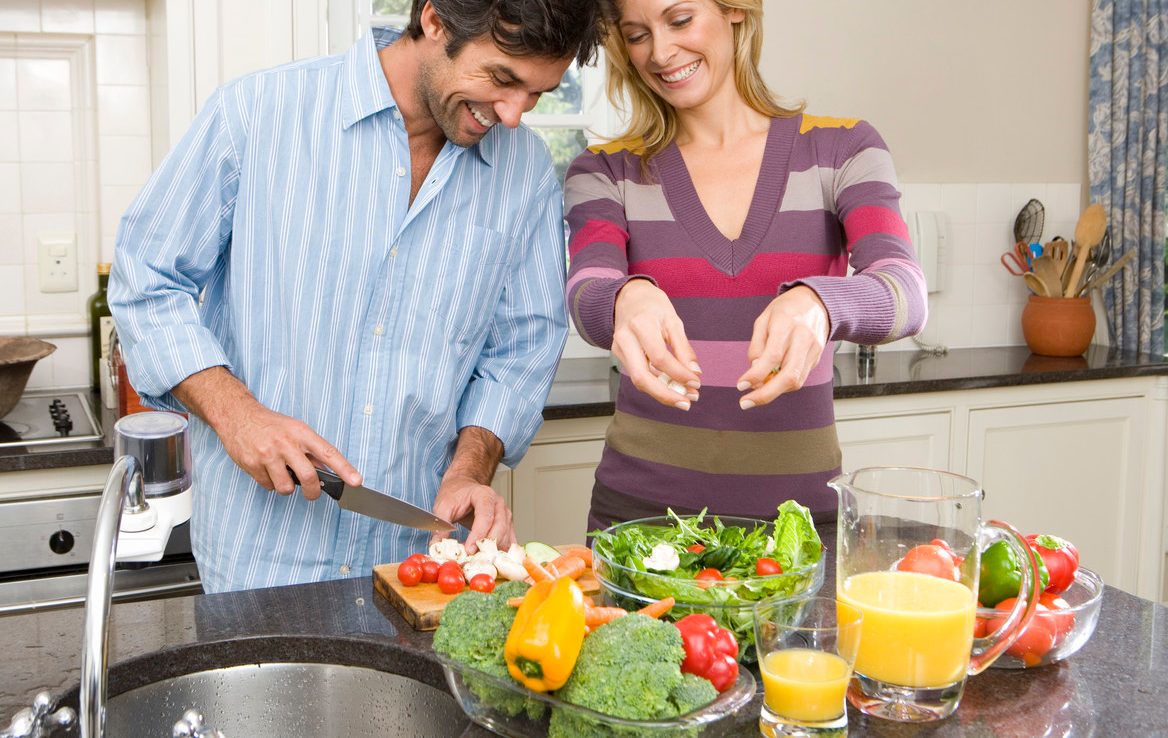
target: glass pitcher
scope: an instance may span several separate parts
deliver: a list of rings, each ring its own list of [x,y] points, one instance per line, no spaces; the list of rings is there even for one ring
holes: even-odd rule
[[[951,714],[959,705],[966,677],[983,671],[1019,636],[1033,617],[1041,590],[1037,558],[1017,530],[1000,521],[981,520],[982,489],[970,478],[943,471],[922,468],[872,467],[841,475],[829,482],[839,495],[836,599],[864,611],[859,651],[847,699],[865,714],[903,722],[937,721]],[[981,551],[997,540],[1005,540],[1023,562],[1021,592],[1002,628],[984,638],[974,638]],[[956,565],[929,574],[898,570],[898,565],[910,550],[925,543],[950,548]]]

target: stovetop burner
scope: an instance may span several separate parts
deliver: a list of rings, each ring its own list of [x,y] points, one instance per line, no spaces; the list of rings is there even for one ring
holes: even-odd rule
[[[99,440],[103,436],[84,395],[79,392],[36,391],[25,394],[11,411],[0,420],[0,447],[41,445]]]

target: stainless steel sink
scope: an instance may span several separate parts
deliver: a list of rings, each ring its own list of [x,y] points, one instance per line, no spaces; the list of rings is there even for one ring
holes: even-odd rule
[[[461,734],[470,723],[450,694],[411,678],[357,666],[308,663],[259,663],[197,672],[155,682],[109,698],[107,705],[106,736],[169,737],[178,717],[192,706],[202,713],[205,723],[221,731],[226,738],[280,738],[330,736],[397,736],[450,738]]]

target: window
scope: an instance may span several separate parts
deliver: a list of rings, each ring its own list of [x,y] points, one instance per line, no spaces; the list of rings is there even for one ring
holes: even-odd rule
[[[615,120],[605,95],[602,59],[593,66],[583,68],[573,64],[565,75],[559,88],[553,93],[544,95],[535,108],[524,116],[524,122],[543,137],[549,148],[558,177],[562,183],[566,170],[576,155],[588,145],[614,132]],[[404,27],[408,21],[412,2],[408,0],[356,0],[356,12],[351,19],[333,17],[342,25],[353,30],[353,34],[344,45],[333,51],[342,51],[359,34],[358,30],[374,25]]]

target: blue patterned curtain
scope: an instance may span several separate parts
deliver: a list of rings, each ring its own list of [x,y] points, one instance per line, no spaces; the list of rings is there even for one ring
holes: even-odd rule
[[[1129,250],[1137,253],[1130,265],[1104,288],[1104,300],[1114,344],[1125,349],[1160,354],[1164,352],[1164,299],[1166,220],[1168,216],[1168,0],[1093,0],[1091,28],[1088,158],[1091,201],[1101,203],[1107,212],[1112,234],[1113,260]]]

